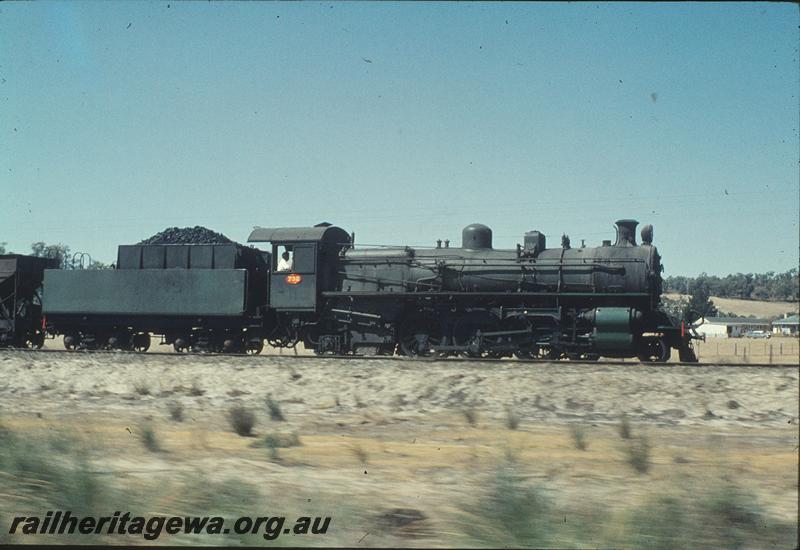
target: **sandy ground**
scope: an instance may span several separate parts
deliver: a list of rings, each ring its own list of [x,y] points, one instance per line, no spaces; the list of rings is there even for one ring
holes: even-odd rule
[[[71,433],[89,449],[93,468],[108,475],[109,483],[127,487],[157,485],[158,505],[151,510],[176,510],[187,478],[228,484],[233,478],[253,485],[274,511],[332,514],[335,530],[322,541],[293,541],[289,544],[327,544],[350,546],[452,546],[476,544],[465,535],[470,510],[484,505],[481,496],[494,475],[512,461],[522,480],[554,494],[562,507],[577,514],[588,506],[615,512],[635,509],[656,496],[677,491],[696,499],[714,483],[733,482],[755,495],[767,516],[781,522],[797,520],[798,372],[796,368],[542,365],[429,362],[392,359],[368,361],[267,357],[137,356],[3,352],[0,356],[0,423],[21,434]],[[640,474],[626,462],[626,444],[619,434],[620,415],[626,414],[636,436],[645,435],[651,446],[650,471]],[[256,413],[255,437],[241,437],[232,432],[227,413],[238,404]],[[270,433],[298,436],[302,445],[278,450],[279,456],[250,445]],[[156,433],[162,452],[147,451],[139,437],[146,428]],[[264,403],[268,395],[279,405],[287,420],[271,421]],[[386,523],[398,510],[413,511],[411,525]],[[186,414],[183,422],[170,421],[169,408],[180,402]],[[582,432],[588,448],[577,449],[575,430]],[[160,543],[196,543],[176,536]],[[511,414],[520,421],[515,430],[508,424]]]

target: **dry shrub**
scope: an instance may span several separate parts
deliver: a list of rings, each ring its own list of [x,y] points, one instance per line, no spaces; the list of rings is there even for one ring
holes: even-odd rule
[[[466,533],[472,540],[490,544],[494,547],[545,547],[552,543],[554,538],[553,527],[560,524],[550,499],[546,497],[539,487],[528,485],[521,474],[516,469],[516,464],[509,460],[491,479],[486,490],[475,504],[467,504],[466,509],[472,518],[465,527]],[[475,547],[474,543],[470,542],[464,546]]]
[[[174,401],[169,403],[168,407],[171,419],[176,422],[182,422],[184,419],[184,410],[183,406],[180,402]]]
[[[276,461],[280,460],[278,448],[288,448],[302,445],[299,436],[295,433],[270,433],[260,440],[253,442],[250,446],[254,448],[265,448],[269,449],[271,459]]]
[[[255,414],[252,411],[241,405],[235,405],[229,409],[228,414],[229,422],[235,433],[241,436],[251,436],[253,427],[255,426],[256,420]]]
[[[477,417],[478,417],[476,409],[471,406],[470,407],[466,407],[462,409],[462,413],[466,421],[470,426],[475,427],[477,424]]]
[[[650,458],[650,447],[648,439],[644,436],[632,438],[626,447],[627,461],[638,473],[647,473],[651,467]]]
[[[367,464],[368,460],[368,454],[358,443],[351,445],[350,450],[357,459],[361,464]]]
[[[266,401],[266,406],[271,420],[276,421],[285,421],[285,417],[278,402],[273,400],[271,396],[267,396]]]
[[[572,424],[570,427],[570,433],[572,437],[575,447],[580,450],[585,451],[588,447],[588,443],[585,429],[582,425]]]
[[[519,427],[520,419],[518,415],[515,410],[511,407],[507,407],[506,412],[506,426],[511,430],[515,430]]]
[[[190,395],[195,397],[202,396],[205,392],[206,391],[200,388],[197,380],[193,380],[192,385],[189,391],[189,395]]]
[[[142,443],[147,450],[151,452],[162,452],[163,450],[161,447],[154,429],[153,427],[148,425],[148,426],[143,427],[140,433],[140,439]]]
[[[620,421],[619,431],[620,435],[623,439],[630,439],[632,436],[632,431],[630,423],[627,416],[624,412],[621,416]]]

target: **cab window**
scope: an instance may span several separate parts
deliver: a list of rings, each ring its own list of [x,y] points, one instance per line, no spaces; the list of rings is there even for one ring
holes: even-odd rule
[[[297,273],[314,273],[316,261],[315,246],[311,244],[309,245],[297,245],[294,247],[293,264],[293,271]]]

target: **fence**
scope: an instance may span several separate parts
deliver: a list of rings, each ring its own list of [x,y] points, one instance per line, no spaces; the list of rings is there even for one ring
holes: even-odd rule
[[[705,342],[695,342],[695,350],[701,362],[708,362],[714,360],[727,360],[727,362],[780,363],[800,363],[800,342],[797,338],[785,337],[778,337],[773,339],[756,340],[744,338],[738,339],[726,339],[710,338]]]

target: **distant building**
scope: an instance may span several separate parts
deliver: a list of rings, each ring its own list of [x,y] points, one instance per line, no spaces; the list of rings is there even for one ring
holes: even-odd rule
[[[741,317],[706,317],[704,323],[697,328],[697,332],[708,337],[736,338],[741,337],[748,331],[758,330],[771,331],[770,321],[765,319],[760,319]]]
[[[772,323],[772,333],[777,334],[792,335],[797,336],[799,332],[798,326],[800,325],[800,315],[793,315],[789,316],[788,313],[784,318],[777,320]]]

